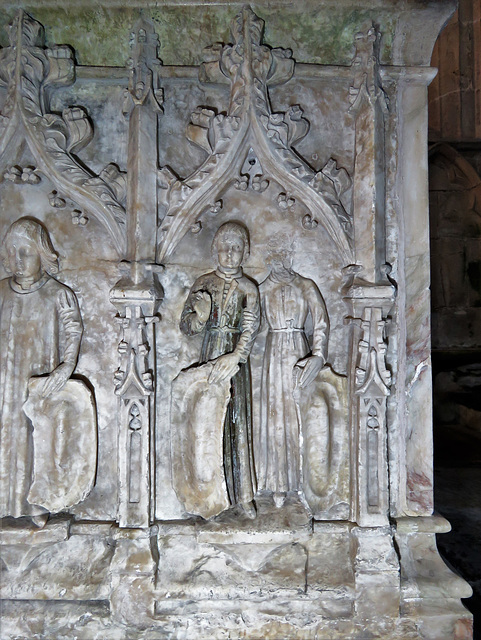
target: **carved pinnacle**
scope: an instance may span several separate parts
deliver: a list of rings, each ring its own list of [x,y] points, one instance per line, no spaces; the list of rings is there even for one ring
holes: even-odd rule
[[[382,88],[379,70],[379,46],[381,35],[374,24],[365,32],[360,32],[355,35],[355,42],[356,52],[352,62],[352,67],[355,72],[354,80],[350,90],[350,112],[357,113],[366,101],[373,105],[378,102],[383,112],[387,111],[388,105],[388,100]]]
[[[267,86],[285,83],[292,77],[294,70],[294,63],[291,49],[272,48],[262,44],[264,21],[255,14],[249,5],[245,5],[241,11],[234,19],[231,26],[231,44],[223,46],[215,45],[206,49],[206,61],[201,65],[200,80],[212,82],[221,82],[226,78],[231,82],[232,88],[229,115],[237,115],[251,107],[267,115],[271,113],[268,97]]]
[[[152,109],[159,112],[163,112],[163,90],[160,85],[160,68],[162,63],[158,56],[159,39],[155,32],[153,24],[142,18],[136,23],[130,40],[132,55],[128,62],[130,73],[128,93],[124,107],[124,112],[127,116],[135,105],[143,105],[148,101]]]

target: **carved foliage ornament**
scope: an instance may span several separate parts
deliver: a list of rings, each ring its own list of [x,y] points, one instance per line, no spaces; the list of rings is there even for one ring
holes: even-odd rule
[[[352,257],[350,242],[350,219],[340,201],[335,181],[323,171],[318,174],[291,148],[308,133],[309,124],[298,105],[291,106],[285,113],[272,113],[267,87],[286,82],[293,76],[294,68],[291,51],[261,44],[264,22],[246,5],[233,21],[231,29],[232,44],[212,47],[207,51],[208,59],[201,65],[200,80],[210,82],[229,82],[231,86],[230,104],[227,114],[216,114],[216,110],[198,107],[194,112],[186,134],[189,139],[209,154],[203,164],[190,176],[184,180],[176,179],[166,167],[161,172],[161,181],[168,191],[166,213],[159,227],[157,259],[161,263],[171,254],[182,237],[197,221],[202,213],[232,181],[232,176],[238,176],[235,186],[242,190],[250,188],[261,193],[269,184],[265,176],[270,176],[284,187],[295,200],[304,203],[313,215],[328,231],[344,260],[349,261]]]
[[[20,9],[10,27],[9,36],[10,46],[0,50],[0,84],[7,87],[7,95],[3,110],[0,114],[0,174],[4,175],[7,169],[17,162],[16,156],[22,148],[22,142],[26,142],[35,160],[38,170],[47,174],[60,193],[67,192],[80,208],[88,212],[106,227],[119,254],[123,252],[125,241],[125,209],[108,177],[109,172],[96,175],[75,158],[75,154],[91,141],[93,134],[92,128],[86,113],[81,107],[68,107],[59,115],[50,112],[49,93],[53,88],[72,84],[75,79],[75,69],[72,49],[67,46],[56,46],[46,49],[43,26]],[[32,182],[23,177],[24,169],[20,179]]]

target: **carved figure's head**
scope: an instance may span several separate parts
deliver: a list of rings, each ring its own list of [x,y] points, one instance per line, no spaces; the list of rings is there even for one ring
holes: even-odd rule
[[[273,271],[286,269],[289,270],[292,268],[294,249],[293,239],[288,234],[278,233],[270,238],[267,245],[267,254],[266,259],[267,263],[271,265]]]
[[[212,254],[213,258],[218,264],[221,270],[227,273],[237,271],[243,261],[250,254],[250,247],[249,234],[247,228],[238,222],[227,222],[219,227],[213,238],[212,247]]]
[[[42,224],[35,219],[24,217],[19,219],[10,226],[5,236],[0,253],[2,261],[7,272],[12,273],[15,277],[36,279],[45,272],[52,276],[59,271],[58,256],[53,247],[48,232]]]

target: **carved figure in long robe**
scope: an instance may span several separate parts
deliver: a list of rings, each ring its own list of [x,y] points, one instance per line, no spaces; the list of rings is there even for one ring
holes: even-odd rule
[[[261,399],[261,419],[259,443],[256,461],[258,472],[259,489],[273,492],[276,505],[281,506],[287,493],[300,491],[300,428],[296,403],[294,397],[295,382],[294,367],[301,369],[296,382],[302,387],[309,386],[326,362],[329,330],[329,321],[324,301],[316,284],[311,280],[301,276],[292,270],[292,253],[286,238],[273,240],[269,247],[269,259],[272,265],[271,273],[260,286],[261,304],[263,316],[268,326],[264,358]],[[309,315],[312,325],[312,347],[308,341],[305,329]]]
[[[249,252],[249,237],[246,228],[236,222],[227,222],[218,229],[213,239],[212,254],[219,264],[217,269],[198,278],[191,289],[181,317],[180,328],[187,335],[204,334],[200,358],[200,363],[215,362],[208,382],[215,384],[229,378],[231,382],[231,394],[223,427],[224,471],[230,505],[240,504],[249,517],[255,517],[255,508],[252,501],[256,490],[256,482],[253,455],[251,405],[251,385],[249,363],[249,354],[260,323],[259,293],[256,284],[243,274],[241,266],[243,259]]]
[[[28,497],[33,475],[34,460],[32,426],[22,408],[27,398],[28,384],[31,377],[46,375],[41,384],[40,394],[45,398],[60,391],[69,379],[76,365],[83,328],[76,296],[72,290],[52,277],[58,270],[58,260],[47,231],[39,222],[28,218],[21,218],[11,225],[5,237],[2,249],[2,256],[6,269],[13,274],[0,282],[0,517],[11,516],[15,517],[30,516],[38,526],[45,523],[47,509],[37,504],[29,504]]]

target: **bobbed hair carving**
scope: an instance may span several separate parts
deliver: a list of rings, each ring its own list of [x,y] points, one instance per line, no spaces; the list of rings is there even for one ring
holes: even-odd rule
[[[250,244],[249,233],[246,227],[241,223],[233,221],[229,221],[221,225],[217,230],[213,238],[211,249],[211,254],[216,263],[218,259],[218,251],[217,247],[219,240],[229,236],[233,236],[243,241],[244,249],[244,259],[248,258],[250,251]]]
[[[50,275],[54,275],[58,273],[59,269],[58,255],[53,246],[47,229],[38,221],[33,218],[23,217],[13,223],[6,232],[0,251],[0,257],[7,272],[10,273],[8,254],[8,250],[15,241],[15,239],[26,239],[32,241],[36,247],[41,261],[42,269]]]

